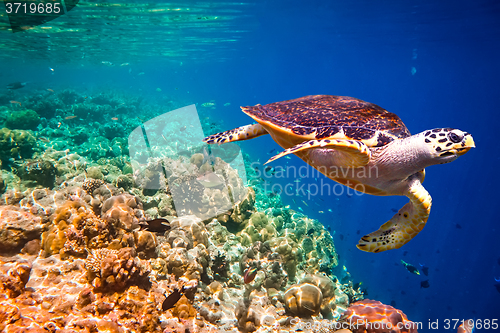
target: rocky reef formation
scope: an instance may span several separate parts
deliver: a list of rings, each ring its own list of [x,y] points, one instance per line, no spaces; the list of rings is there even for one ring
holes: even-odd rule
[[[6,331],[31,327],[48,330],[71,329],[76,331],[109,330],[173,331],[182,333],[186,327],[216,332],[223,327],[231,331],[256,331],[279,325],[287,326],[287,317],[338,319],[348,304],[349,298],[343,286],[327,273],[337,264],[334,246],[330,235],[320,223],[281,206],[259,210],[255,204],[255,190],[245,187],[235,171],[224,161],[217,160],[221,178],[230,185],[226,192],[216,186],[206,187],[197,179],[205,173],[202,157],[195,155],[186,160],[164,160],[179,169],[165,178],[165,187],[149,192],[135,185],[147,180],[136,174],[129,192],[115,186],[120,168],[115,169],[108,164],[94,164],[90,166],[79,155],[61,154],[50,150],[41,160],[53,163],[56,185],[43,187],[40,181],[27,182],[26,176],[20,172],[12,176],[25,178],[27,190],[9,183],[1,199],[9,205],[0,206],[3,222],[0,235],[5,239],[2,251],[14,255],[2,259],[4,285],[1,317],[6,319],[2,325]],[[171,189],[187,185],[192,187],[176,191],[189,191],[200,184],[199,199],[203,204],[181,212],[175,198],[182,195]],[[163,219],[168,225],[164,232],[151,231],[148,222],[154,219]],[[33,312],[40,314],[27,320],[24,315]],[[247,270],[252,270],[252,278],[243,279]],[[220,211],[220,205],[228,204],[228,209]],[[234,202],[235,195],[241,198]],[[145,170],[156,170],[148,166]]]
[[[185,138],[193,136],[188,126],[173,122],[168,124],[174,129],[168,133],[159,128],[158,139],[164,146],[146,149],[133,158],[126,134],[144,124],[136,115],[140,109],[149,115],[166,111],[148,106],[140,107],[143,100],[110,93],[85,96],[69,89],[54,92],[50,89],[19,100],[35,121],[21,128],[18,117],[10,117],[12,108],[21,111],[21,106],[0,107],[0,165],[0,331],[11,332],[183,332],[319,332],[306,327],[308,323],[320,323],[326,333],[338,331],[331,325],[356,316],[379,319],[369,312],[374,304],[352,303],[363,298],[363,293],[354,287],[347,274],[341,278],[333,275],[338,259],[331,235],[320,222],[284,206],[278,193],[266,193],[260,185],[254,169],[234,160],[241,150],[235,144],[223,150],[213,146],[209,154],[204,147],[186,144]],[[389,307],[384,312],[389,321],[407,322],[404,315]],[[213,129],[216,124],[203,116],[202,125]],[[349,308],[349,317],[341,316]],[[250,179],[243,179],[244,170]]]

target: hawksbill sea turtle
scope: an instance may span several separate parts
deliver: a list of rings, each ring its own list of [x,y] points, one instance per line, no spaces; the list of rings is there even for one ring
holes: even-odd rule
[[[270,159],[267,163],[289,154],[293,153],[323,174],[335,181],[361,192],[381,196],[397,195],[406,196],[410,199],[393,217],[376,231],[362,237],[357,245],[359,249],[368,252],[379,252],[399,248],[408,242],[422,230],[427,222],[431,206],[431,197],[422,184],[425,176],[424,168],[436,164],[444,164],[455,160],[475,146],[472,136],[468,133],[457,129],[445,128],[437,128],[412,135],[398,116],[374,104],[350,97],[323,95],[313,95],[291,100],[256,106],[242,107],[242,111],[258,123],[207,136],[203,141],[209,144],[218,144],[251,139],[268,133],[285,150]]]

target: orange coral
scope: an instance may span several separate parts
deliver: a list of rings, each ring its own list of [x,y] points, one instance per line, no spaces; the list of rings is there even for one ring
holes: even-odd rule
[[[381,333],[390,331],[396,333],[417,333],[417,324],[409,321],[406,315],[401,311],[389,305],[386,305],[378,301],[366,299],[354,303],[350,306],[340,319],[341,322],[348,323],[353,333]]]
[[[88,272],[88,279],[96,290],[124,290],[128,285],[136,284],[145,288],[148,288],[150,284],[148,277],[150,271],[150,267],[148,262],[140,259],[135,256],[136,254],[134,248],[123,248],[117,251],[104,248],[92,250],[90,255],[86,258],[85,266]]]
[[[113,196],[105,201],[102,207],[102,214],[103,219],[115,225],[128,231],[132,230],[138,227],[139,221],[137,218],[135,210],[138,209],[142,209],[142,204],[138,198],[128,194],[121,194],[123,195]]]

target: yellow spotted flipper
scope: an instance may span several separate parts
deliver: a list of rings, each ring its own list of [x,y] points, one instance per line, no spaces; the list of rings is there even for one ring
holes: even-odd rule
[[[285,150],[269,159],[265,164],[269,163],[284,156],[308,149],[315,148],[330,148],[333,150],[343,153],[342,161],[339,166],[346,167],[360,167],[365,165],[369,162],[371,155],[369,148],[363,143],[359,141],[340,139],[325,139],[321,140],[312,140],[303,142]]]
[[[220,144],[229,142],[240,141],[254,138],[263,135],[268,134],[267,130],[259,124],[252,124],[243,126],[230,130],[211,135],[203,139],[203,142],[206,142],[208,144]]]
[[[357,246],[361,251],[372,252],[376,253],[399,248],[410,241],[414,237],[423,229],[427,221],[430,212],[432,200],[431,196],[425,189],[419,180],[416,178],[405,195],[409,197],[410,201],[405,205],[387,222],[382,225],[380,229],[361,238]]]

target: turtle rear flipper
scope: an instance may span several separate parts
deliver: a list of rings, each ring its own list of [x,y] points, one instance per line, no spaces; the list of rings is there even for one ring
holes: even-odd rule
[[[417,178],[412,184],[406,194],[411,200],[405,205],[387,222],[382,225],[380,229],[361,238],[357,246],[361,251],[372,252],[376,253],[399,248],[410,241],[414,237],[423,229],[427,221],[430,211],[432,199],[421,183]]]
[[[242,126],[234,129],[214,134],[207,137],[202,140],[208,144],[220,144],[229,142],[240,141],[254,138],[263,135],[268,134],[267,130],[263,126],[259,124],[252,124],[250,125]]]
[[[354,168],[364,166],[369,162],[371,155],[369,148],[363,143],[359,141],[340,139],[325,139],[321,140],[311,140],[303,142],[285,150],[269,159],[265,164],[269,163],[286,155],[309,149],[318,148],[330,148],[340,154],[332,154],[330,157],[335,159],[335,165],[339,167],[352,167]]]

